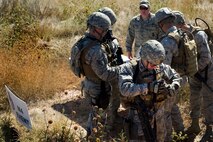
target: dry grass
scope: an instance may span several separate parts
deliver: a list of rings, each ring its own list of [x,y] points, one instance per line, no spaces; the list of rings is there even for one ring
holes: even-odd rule
[[[14,48],[0,48],[0,58],[1,62],[0,67],[0,93],[5,95],[4,85],[8,85],[16,91],[24,100],[29,101],[48,98],[57,92],[74,86],[74,87],[79,88],[80,79],[72,75],[72,74],[69,68],[68,59],[71,45],[78,39],[74,37],[77,33],[82,33],[85,29],[85,22],[87,15],[103,6],[108,6],[114,9],[117,15],[118,20],[114,27],[113,26],[114,33],[120,40],[122,46],[125,47],[125,41],[128,25],[131,18],[138,13],[138,0],[129,1],[125,0],[121,2],[117,0],[105,1],[101,1],[93,0],[93,4],[89,1],[72,1],[72,2],[65,0],[61,1],[55,0],[50,2],[50,0],[43,1],[39,1],[40,11],[43,18],[40,23],[38,28],[36,28],[37,32],[36,37],[22,37],[22,41],[15,43]],[[186,19],[193,22],[193,19],[197,17],[203,17],[212,27],[212,15],[211,17],[213,7],[210,2],[202,0],[197,1],[193,0],[186,1],[180,0],[175,1],[165,0],[150,0],[152,7],[152,12],[154,12],[161,7],[167,6],[173,9],[182,11],[185,15]]]
[[[23,37],[20,41],[15,43],[13,48],[6,48],[0,47],[0,106],[0,110],[4,109],[8,107],[4,85],[10,86],[21,98],[29,103],[30,102],[38,101],[44,99],[50,98],[56,94],[56,92],[60,92],[67,89],[80,89],[80,82],[81,80],[73,75],[69,67],[68,59],[71,47],[79,37],[86,29],[86,23],[85,25],[86,18],[89,14],[103,6],[109,6],[116,12],[118,19],[117,23],[113,26],[114,33],[120,40],[121,44],[125,52],[125,42],[126,34],[129,22],[134,15],[138,14],[138,0],[132,0],[131,2],[128,0],[111,0],[107,1],[101,0],[75,0],[71,1],[65,0],[39,0],[39,8],[40,13],[39,18],[40,22],[38,27],[36,27],[37,32],[35,37]],[[174,1],[170,0],[150,0],[153,13],[162,7],[167,6],[174,10],[179,10],[183,12],[188,22],[193,23],[195,18],[198,17],[204,18],[213,28],[213,19],[212,15],[213,7],[212,0],[208,1],[202,0],[187,0],[189,1],[179,0]],[[37,140],[38,135],[21,130],[31,141],[34,139]],[[0,31],[6,33],[11,29],[8,27]],[[3,46],[1,42],[4,35],[0,34],[0,45]],[[33,4],[36,0],[30,0],[29,4]],[[185,99],[183,95],[183,103],[180,105],[189,105],[184,103]],[[61,127],[55,126],[59,132]],[[35,138],[29,138],[31,135],[35,135]],[[188,110],[183,109],[182,112],[187,112]],[[188,120],[187,116],[183,116]]]
[[[61,1],[55,0],[50,2],[50,0],[43,1],[39,1],[41,14],[43,18],[37,31],[36,37],[35,38],[22,37],[22,41],[15,43],[14,48],[0,48],[0,58],[1,62],[0,67],[0,80],[1,94],[5,94],[4,89],[4,85],[10,85],[21,97],[27,101],[48,98],[57,92],[74,86],[79,88],[80,79],[73,76],[69,68],[68,59],[71,45],[77,40],[74,36],[78,33],[82,33],[85,29],[85,22],[87,15],[103,6],[108,6],[114,9],[118,16],[118,20],[114,27],[114,33],[120,40],[122,46],[125,47],[125,41],[127,28],[131,18],[138,13],[138,0],[129,1],[125,0],[121,2],[117,0],[105,1],[101,1],[93,0],[93,4],[89,1],[72,1],[72,2],[65,0]],[[150,0],[152,7],[152,11],[154,12],[161,7],[166,6],[171,7],[169,8],[182,11],[188,21],[193,21],[192,19],[199,17],[203,17],[212,27],[212,16],[210,16],[213,10],[210,2],[202,0],[197,1],[193,0],[186,1],[180,0],[175,1],[165,0]],[[74,39],[69,41],[68,39]]]

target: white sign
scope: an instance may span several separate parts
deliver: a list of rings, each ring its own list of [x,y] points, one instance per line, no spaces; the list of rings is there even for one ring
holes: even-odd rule
[[[27,104],[22,100],[16,96],[14,92],[5,85],[6,90],[7,94],[11,109],[13,113],[16,117],[17,121],[18,121],[23,125],[29,129],[32,129],[32,127],[28,111]]]

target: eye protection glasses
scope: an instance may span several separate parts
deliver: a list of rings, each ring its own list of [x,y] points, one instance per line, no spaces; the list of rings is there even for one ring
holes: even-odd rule
[[[140,6],[140,10],[148,10],[149,8],[148,7]]]

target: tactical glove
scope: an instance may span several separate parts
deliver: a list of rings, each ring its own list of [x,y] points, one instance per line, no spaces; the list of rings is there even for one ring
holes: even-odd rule
[[[160,89],[162,86],[162,84],[165,82],[162,80],[160,81],[154,81],[148,84],[148,88],[150,92],[154,93],[158,93]]]
[[[168,91],[168,95],[171,97],[177,94],[177,91],[179,87],[177,84],[171,84],[167,86]]]

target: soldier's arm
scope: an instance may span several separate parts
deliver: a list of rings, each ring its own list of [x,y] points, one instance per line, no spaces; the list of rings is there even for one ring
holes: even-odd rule
[[[119,77],[119,86],[121,94],[126,97],[134,97],[141,94],[146,94],[147,92],[147,85],[146,83],[142,84],[137,84],[133,83],[133,68],[131,67],[131,63],[129,63],[127,64],[121,68],[121,71]]]
[[[126,39],[126,51],[128,52],[132,52],[132,46],[134,41],[135,35],[135,33],[134,20],[131,20],[128,28]]]
[[[174,56],[174,57],[178,55],[178,45],[176,41],[170,37],[165,37],[167,38],[164,38],[161,42],[165,50],[166,54],[166,59],[164,61],[165,64],[171,65],[173,56]]]
[[[182,79],[178,73],[168,65],[164,64],[162,64],[163,76],[164,79],[168,81],[166,82],[169,82],[169,84],[175,85],[179,88],[182,81]]]
[[[196,33],[195,37],[195,41],[198,48],[199,59],[198,60],[198,65],[199,71],[201,71],[210,63],[211,59],[211,54],[210,49],[208,43],[208,38],[205,32],[203,31],[198,31],[200,32]]]
[[[114,67],[110,67],[108,66],[108,62],[106,54],[104,52],[100,47],[101,46],[95,46],[97,47],[93,47],[89,50],[87,56],[86,54],[87,63],[90,64],[93,70],[99,78],[105,81],[110,81],[118,78],[118,75],[120,68],[119,66]]]

